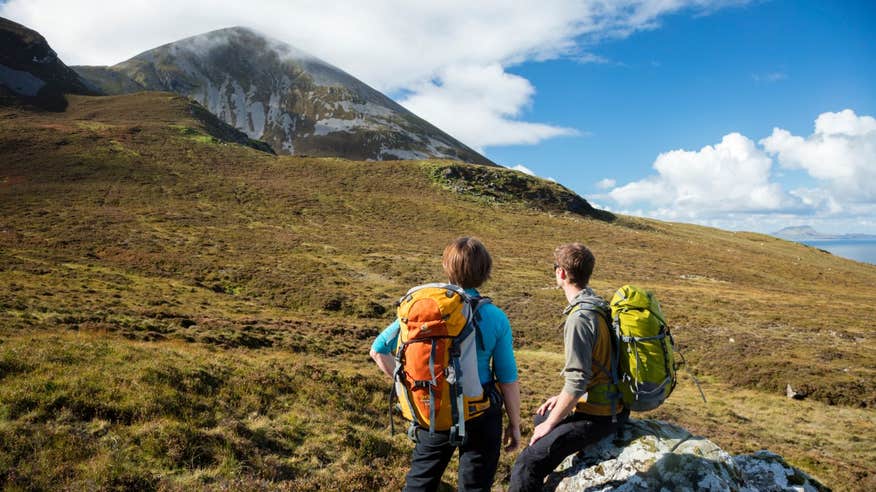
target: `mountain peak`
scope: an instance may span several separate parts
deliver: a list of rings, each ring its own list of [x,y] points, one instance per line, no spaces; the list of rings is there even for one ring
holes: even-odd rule
[[[808,225],[804,225],[802,226],[795,226],[787,227],[783,228],[775,232],[771,235],[780,236],[820,236],[821,234],[817,232],[814,228]]]
[[[171,47],[177,49],[184,48],[198,50],[207,50],[225,45],[226,46],[245,47],[273,51],[284,58],[298,60],[313,60],[329,66],[329,64],[308,53],[293,46],[247,26],[232,26],[195,35],[169,43],[158,48]],[[153,49],[140,54],[134,59],[157,50]]]
[[[229,32],[245,34],[259,34],[255,30],[246,26],[230,26],[232,27],[223,28],[208,32],[203,34],[222,32]]]
[[[109,94],[152,90],[176,92],[196,100],[224,121],[244,132],[251,138],[265,141],[279,154],[337,157],[360,160],[448,159],[495,166],[491,161],[346,72],[300,49],[243,26],[233,26],[189,37],[150,50],[112,67],[74,67],[81,75]]]

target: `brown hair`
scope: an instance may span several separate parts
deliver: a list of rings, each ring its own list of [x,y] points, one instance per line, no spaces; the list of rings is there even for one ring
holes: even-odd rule
[[[490,255],[483,243],[477,239],[469,237],[460,237],[448,244],[444,250],[442,262],[444,271],[450,282],[465,288],[476,288],[483,284],[490,276],[492,265],[492,260]]]
[[[586,287],[590,280],[595,264],[595,258],[593,254],[587,247],[580,243],[573,243],[558,246],[554,253],[556,263],[559,267],[564,269],[571,283],[582,288]]]

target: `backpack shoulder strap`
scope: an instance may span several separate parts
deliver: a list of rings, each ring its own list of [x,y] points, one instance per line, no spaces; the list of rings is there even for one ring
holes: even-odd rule
[[[594,312],[601,316],[605,324],[611,344],[611,355],[610,368],[605,368],[599,362],[594,361],[595,365],[599,367],[604,373],[610,377],[612,381],[616,381],[617,377],[615,367],[615,362],[618,345],[615,339],[610,312],[607,305],[593,302],[582,301],[575,304],[568,314],[570,316],[579,311],[589,311]],[[600,331],[598,325],[594,333],[598,339]]]
[[[609,384],[610,390],[608,394],[611,404],[612,422],[617,422],[616,410],[618,402],[621,396],[617,386],[620,380],[619,369],[619,345],[617,333],[614,327],[609,306],[605,303],[598,303],[582,301],[573,306],[569,313],[569,316],[578,311],[587,310],[595,312],[601,315],[606,325],[606,330],[609,336],[610,344],[609,367],[607,368],[594,360],[594,364],[605,374],[611,379]],[[600,331],[597,326],[596,335],[598,338]]]
[[[574,304],[568,313],[569,316],[579,311],[587,310],[596,312],[602,315],[611,326],[611,315],[609,306],[605,303],[599,303],[587,301],[580,301]]]
[[[482,334],[479,325],[482,318],[479,308],[483,305],[488,304],[492,304],[492,299],[488,297],[474,296],[470,298],[472,308],[472,328],[475,332],[477,345],[478,350],[484,350],[485,347]]]

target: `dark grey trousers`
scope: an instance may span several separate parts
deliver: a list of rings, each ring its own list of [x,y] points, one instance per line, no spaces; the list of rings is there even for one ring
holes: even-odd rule
[[[499,460],[502,432],[502,403],[491,407],[485,414],[466,422],[467,440],[459,449],[458,487],[459,491],[490,491]],[[437,432],[430,437],[429,431],[420,429],[417,436],[418,441],[413,451],[411,468],[406,477],[405,491],[436,491],[440,485],[442,475],[456,448],[448,444],[448,432]]]
[[[625,410],[617,415],[617,422],[612,422],[612,417],[587,415],[582,413],[574,413],[559,423],[552,431],[524,450],[518,457],[513,467],[508,492],[537,491],[542,490],[545,478],[569,455],[581,451],[591,444],[615,432],[628,418],[629,410]],[[547,419],[547,414],[543,416],[535,415],[535,426]]]

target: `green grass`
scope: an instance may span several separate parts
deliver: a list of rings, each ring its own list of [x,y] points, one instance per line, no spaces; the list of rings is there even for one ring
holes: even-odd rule
[[[654,289],[692,371],[705,381],[710,404],[702,406],[685,383],[657,416],[682,424],[736,453],[767,447],[839,490],[873,489],[873,407],[876,401],[876,346],[868,320],[876,318],[872,291],[876,268],[767,236],[625,217],[608,222],[545,207],[552,185],[505,171],[455,165],[478,177],[478,189],[454,191],[434,173],[448,162],[357,162],[334,159],[279,157],[229,142],[184,99],[158,92],[106,98],[71,97],[67,113],[47,114],[0,110],[0,286],[0,414],[0,480],[9,489],[155,488],[160,489],[244,489],[281,488],[400,489],[410,448],[404,436],[389,437],[385,407],[387,383],[366,356],[371,339],[394,317],[393,302],[413,284],[441,279],[440,253],[448,240],[463,234],[480,236],[495,257],[494,277],[481,289],[510,315],[518,351],[525,412],[532,412],[548,393],[560,390],[562,294],[551,285],[552,250],[560,242],[584,241],[598,257],[593,287],[606,297],[625,282]],[[788,383],[808,395],[802,403],[782,396]],[[514,455],[503,457],[497,481],[505,483]],[[493,198],[479,198],[492,181]]]
[[[407,452],[404,440],[391,438],[383,429],[386,417],[379,395],[386,385],[356,369],[354,364],[301,354],[293,358],[244,350],[218,351],[176,344],[122,343],[102,336],[64,333],[34,334],[0,344],[3,384],[1,389],[0,464],[7,486],[38,489],[87,488],[87,484],[127,488],[226,486],[242,475],[254,481],[290,481],[301,488],[333,488],[375,489],[398,485],[398,478],[373,474],[371,465],[400,472]]]

